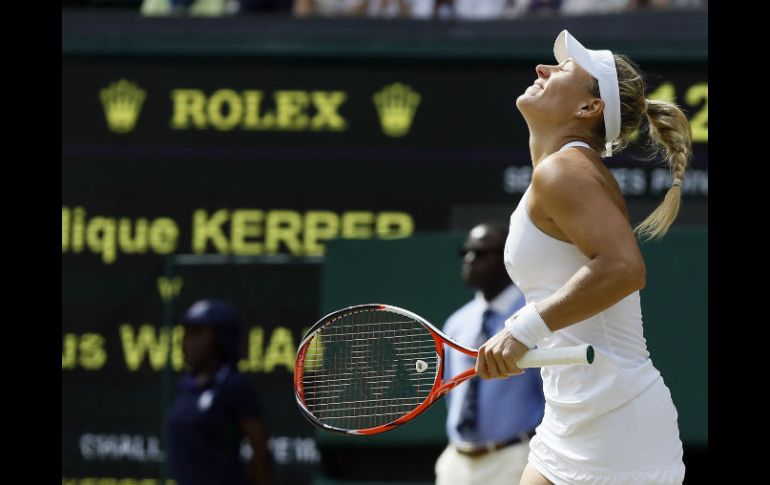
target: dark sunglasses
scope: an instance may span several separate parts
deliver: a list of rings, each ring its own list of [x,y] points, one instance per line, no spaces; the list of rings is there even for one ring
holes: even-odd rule
[[[494,248],[472,249],[462,248],[459,252],[459,257],[464,258],[469,252],[473,252],[478,258],[484,256],[488,254],[495,254],[502,255],[505,248]]]

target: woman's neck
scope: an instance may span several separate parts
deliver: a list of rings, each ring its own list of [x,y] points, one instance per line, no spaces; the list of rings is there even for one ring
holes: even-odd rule
[[[569,142],[579,141],[584,142],[590,146],[589,138],[581,136],[565,134],[545,135],[539,135],[531,134],[529,142],[530,154],[534,168],[543,160],[550,155],[556,152]]]
[[[552,123],[538,123],[534,120],[527,120],[530,135],[529,142],[529,146],[533,167],[537,167],[540,162],[550,155],[556,152],[567,143],[575,141],[581,141],[591,146],[591,133],[585,129],[583,125],[575,123],[569,121],[557,126]]]

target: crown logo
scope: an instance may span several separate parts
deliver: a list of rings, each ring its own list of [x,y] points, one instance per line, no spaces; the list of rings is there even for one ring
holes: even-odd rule
[[[387,135],[393,137],[400,137],[405,135],[409,132],[417,107],[420,102],[421,96],[406,85],[399,83],[395,83],[385,87],[374,95],[373,99],[378,112],[383,132]]]
[[[140,88],[135,84],[124,79],[121,79],[100,91],[100,97],[105,113],[108,125],[110,130],[116,133],[127,133],[133,130],[140,112],[143,103],[146,96],[144,90]]]

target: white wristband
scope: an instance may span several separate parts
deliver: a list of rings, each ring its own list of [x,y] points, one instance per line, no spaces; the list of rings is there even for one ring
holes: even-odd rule
[[[553,334],[535,308],[535,302],[530,302],[505,321],[505,327],[514,338],[531,349],[535,347],[539,341]]]

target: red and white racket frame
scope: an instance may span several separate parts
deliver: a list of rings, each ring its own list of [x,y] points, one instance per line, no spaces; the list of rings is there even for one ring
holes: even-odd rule
[[[457,386],[476,375],[475,368],[471,367],[445,383],[443,381],[444,343],[456,350],[474,358],[478,357],[478,351],[462,345],[444,334],[429,322],[418,315],[402,308],[385,304],[363,304],[352,306],[335,311],[323,317],[310,328],[299,345],[294,372],[294,385],[295,397],[303,415],[315,425],[327,430],[340,433],[356,435],[373,435],[391,430],[408,422],[422,413],[438,399]],[[426,399],[414,409],[396,420],[376,427],[352,430],[339,428],[326,424],[314,417],[304,404],[304,387],[303,382],[305,354],[314,334],[337,314],[344,315],[363,309],[373,309],[379,311],[387,311],[403,315],[425,326],[429,331],[436,345],[437,363],[437,370],[432,389]],[[520,368],[538,367],[545,365],[572,364],[591,364],[594,359],[594,350],[590,345],[584,344],[574,347],[530,350],[518,363]]]

